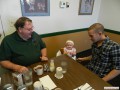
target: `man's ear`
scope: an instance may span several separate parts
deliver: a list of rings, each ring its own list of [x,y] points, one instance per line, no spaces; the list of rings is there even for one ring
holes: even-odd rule
[[[18,31],[21,32],[22,28],[20,27],[19,26]]]
[[[102,32],[99,32],[99,35],[102,35]]]

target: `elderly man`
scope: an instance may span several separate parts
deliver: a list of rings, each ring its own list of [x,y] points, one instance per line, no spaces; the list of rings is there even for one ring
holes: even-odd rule
[[[5,37],[2,42],[0,48],[0,64],[4,67],[10,69],[12,69],[14,71],[20,72],[20,73],[28,70],[26,66],[42,61],[46,61],[49,59],[45,56],[47,56],[46,46],[44,42],[42,40],[38,34],[33,31],[33,27],[32,20],[26,17],[22,17],[18,19],[14,25],[16,29],[17,30],[13,33]]]

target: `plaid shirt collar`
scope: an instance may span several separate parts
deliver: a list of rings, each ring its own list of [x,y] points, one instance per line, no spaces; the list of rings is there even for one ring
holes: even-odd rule
[[[107,35],[103,42],[101,46],[107,45],[106,44],[107,41],[108,43],[110,39]],[[97,47],[97,42],[95,43],[94,44],[93,42],[92,47]],[[100,46],[99,45],[99,47],[100,47]]]

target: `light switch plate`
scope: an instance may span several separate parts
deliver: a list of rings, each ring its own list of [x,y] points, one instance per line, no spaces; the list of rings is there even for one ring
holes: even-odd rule
[[[65,8],[66,7],[66,3],[64,1],[60,1],[60,8]]]

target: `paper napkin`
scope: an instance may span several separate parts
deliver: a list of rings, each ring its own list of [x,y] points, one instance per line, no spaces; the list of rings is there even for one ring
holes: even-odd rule
[[[95,90],[87,83],[84,84],[80,86],[73,90]]]
[[[87,83],[85,83],[81,88],[81,90],[86,90],[91,86]]]
[[[50,77],[48,76],[50,75],[46,75],[46,76],[39,78],[40,82],[42,83],[43,87],[46,87],[50,90],[55,89],[53,88],[57,87]]]

